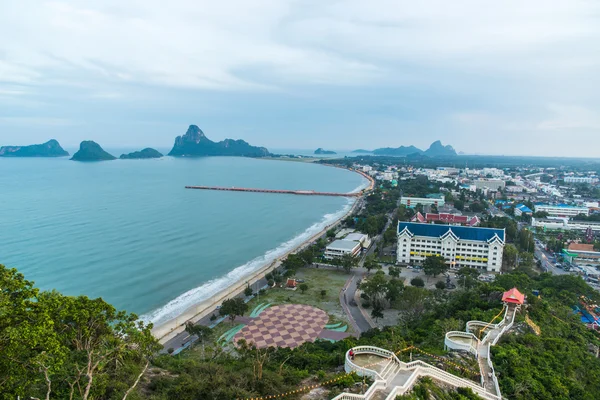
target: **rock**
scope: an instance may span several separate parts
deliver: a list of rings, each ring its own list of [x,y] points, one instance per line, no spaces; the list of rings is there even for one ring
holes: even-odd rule
[[[449,145],[443,146],[440,140],[437,140],[430,145],[429,149],[424,152],[425,155],[430,157],[443,156],[456,156],[457,154],[453,147]]]
[[[175,140],[174,146],[169,153],[170,156],[235,156],[258,157],[264,157],[270,155],[269,151],[263,147],[252,146],[243,140],[226,139],[219,142],[214,142],[207,138],[197,125],[190,125],[186,133],[182,136],[178,136]]]
[[[397,148],[389,148],[391,147],[375,149],[372,154],[378,155],[399,156],[406,156],[417,153],[422,155],[423,151],[411,145],[412,146],[401,146]]]
[[[324,150],[323,148],[319,148],[313,152],[315,153],[313,154],[320,155],[329,155],[338,154],[334,151]]]
[[[76,152],[71,159],[75,161],[97,161],[114,160],[117,158],[102,149],[101,146],[93,141],[84,141],[81,142],[79,151]]]
[[[58,157],[69,156],[69,153],[62,148],[57,140],[52,139],[45,143],[25,146],[6,146],[0,147],[0,157]]]
[[[145,149],[127,154],[123,154],[118,158],[123,159],[144,159],[159,158],[163,157],[163,154],[154,149],[150,148],[145,148]]]

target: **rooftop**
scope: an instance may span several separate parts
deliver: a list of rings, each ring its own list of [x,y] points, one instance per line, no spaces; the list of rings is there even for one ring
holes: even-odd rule
[[[489,241],[497,235],[502,241],[505,241],[505,233],[504,229],[487,228],[475,227],[455,226],[432,224],[405,222],[399,222],[397,231],[398,233],[402,232],[405,228],[413,234],[418,236],[441,237],[449,231],[450,231],[460,239],[464,240],[483,241]]]
[[[518,304],[523,304],[524,302],[524,295],[518,291],[519,290],[515,287],[506,292],[504,292],[502,299],[503,302]]]
[[[344,250],[350,251],[360,245],[360,243],[356,241],[344,240],[336,240],[330,244],[326,247],[327,249]]]

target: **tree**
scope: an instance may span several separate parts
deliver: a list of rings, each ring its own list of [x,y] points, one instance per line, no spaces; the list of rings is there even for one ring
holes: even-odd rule
[[[504,264],[506,270],[509,271],[513,268],[515,267],[517,258],[518,252],[517,248],[512,244],[506,244],[504,248],[503,255],[503,266]]]
[[[360,289],[374,307],[377,303],[378,304],[382,305],[382,308],[385,308],[384,303],[386,299],[387,287],[387,282],[383,271],[378,271],[367,280],[360,283]]]
[[[480,275],[480,271],[474,268],[466,267],[461,267],[457,272],[457,283],[463,287],[468,289],[474,287],[477,283],[477,279]]]
[[[377,322],[379,318],[383,318],[384,316],[383,312],[383,308],[380,304],[376,303],[374,305],[373,303],[373,308],[371,314],[371,315],[375,320]]]
[[[419,287],[421,288],[425,286],[425,284],[422,278],[416,277],[410,281],[410,282],[412,286]]]
[[[329,229],[326,234],[327,237],[330,238],[334,238],[336,235],[335,229]]]
[[[308,289],[309,288],[307,284],[305,283],[301,283],[299,286],[300,291],[304,294]]]
[[[0,266],[0,391],[5,398],[30,397],[47,398],[72,398],[76,395],[80,399],[127,396],[135,387],[147,369],[151,358],[161,347],[151,334],[152,325],[138,321],[137,315],[119,311],[101,299],[90,299],[84,296],[72,297],[63,295],[55,291],[41,292],[15,270]]]
[[[253,292],[252,288],[248,285],[245,289],[244,291],[244,295],[246,296],[250,296],[254,293]]]
[[[446,272],[449,268],[445,260],[442,256],[435,255],[431,256],[427,256],[423,264],[423,269],[426,275],[431,275],[435,277],[439,274]]]
[[[350,254],[345,254],[341,259],[341,264],[345,271],[349,273],[351,269],[357,267],[358,263],[356,258]]]
[[[237,316],[242,316],[248,310],[248,306],[242,298],[236,297],[234,298],[225,300],[222,304],[221,308],[219,309],[219,313],[222,317],[227,315],[232,323]]]
[[[185,329],[187,333],[191,336],[195,335],[202,346],[202,357],[204,357],[204,345],[205,341],[209,339],[213,332],[212,329],[206,326],[198,324],[193,324],[190,320],[186,325]]]
[[[389,266],[388,273],[390,276],[398,278],[400,275],[400,267]]]
[[[364,268],[367,269],[368,273],[369,273],[374,269],[381,269],[381,266],[375,261],[374,257],[370,256],[368,257],[367,257],[364,263]]]
[[[460,211],[464,210],[464,201],[460,200],[455,200],[454,203],[454,208],[455,208]]]
[[[446,286],[445,282],[441,281],[437,281],[439,282],[436,282],[435,286],[437,289],[441,289],[442,290],[446,288]]]
[[[326,299],[325,298],[327,294],[327,292],[324,288],[323,291],[322,289],[320,293],[322,298],[322,299]]]

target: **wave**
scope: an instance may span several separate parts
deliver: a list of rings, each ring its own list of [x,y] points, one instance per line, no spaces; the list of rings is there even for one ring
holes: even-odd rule
[[[194,305],[206,300],[231,286],[237,284],[239,280],[258,270],[264,266],[271,263],[278,258],[284,255],[315,235],[326,227],[342,217],[350,210],[355,200],[353,199],[347,199],[348,201],[343,208],[333,213],[323,215],[322,220],[312,225],[300,234],[275,248],[256,258],[232,270],[224,276],[209,281],[199,286],[184,293],[172,300],[162,307],[141,316],[140,319],[145,322],[152,322],[156,326],[173,319],[180,315]]]

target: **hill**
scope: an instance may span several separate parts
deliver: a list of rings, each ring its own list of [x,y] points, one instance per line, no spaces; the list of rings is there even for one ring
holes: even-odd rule
[[[363,149],[356,149],[358,150],[354,150],[350,153],[372,153],[372,151]]]
[[[437,140],[430,145],[429,149],[424,152],[425,155],[430,157],[443,156],[456,156],[457,154],[455,150],[452,146],[448,145],[446,146],[442,145],[441,141]]]
[[[117,158],[103,150],[100,145],[93,141],[84,141],[81,142],[79,151],[76,152],[71,159],[75,161],[97,161],[114,160]]]
[[[123,159],[144,159],[159,158],[163,157],[163,154],[154,149],[150,148],[145,148],[145,149],[127,154],[123,154],[118,158]]]
[[[315,153],[313,154],[318,155],[330,155],[337,154],[335,151],[325,150],[323,148],[319,148],[313,152]]]
[[[411,154],[418,153],[420,154],[424,152],[412,145],[410,146],[401,146],[397,148],[390,148],[390,147],[375,149],[372,153],[376,155],[381,155],[398,156],[403,157]]]
[[[0,157],[58,157],[69,156],[69,153],[62,148],[57,140],[52,139],[45,143],[25,146],[6,146],[0,147]]]
[[[253,146],[242,140],[225,139],[219,142],[214,142],[207,138],[197,125],[190,125],[186,133],[182,136],[178,136],[175,140],[174,146],[168,155],[173,156],[235,156],[258,157],[268,156],[270,153],[266,148]]]

